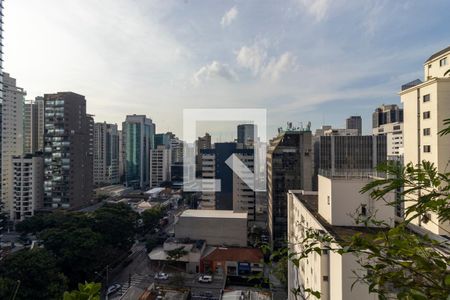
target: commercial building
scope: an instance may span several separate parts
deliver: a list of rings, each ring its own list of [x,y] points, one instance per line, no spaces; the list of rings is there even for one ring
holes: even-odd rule
[[[253,147],[255,141],[255,137],[257,137],[256,126],[253,124],[241,124],[237,126],[237,143],[243,145],[243,147]]]
[[[383,105],[376,109],[372,116],[373,116],[373,135],[385,135],[387,139],[387,155],[389,159],[400,159],[403,155],[403,110],[393,103],[392,105]]]
[[[198,137],[197,141],[195,141],[196,145],[196,151],[195,155],[196,163],[196,178],[201,178],[202,176],[202,160],[201,151],[207,149],[212,149],[211,139],[211,135],[208,133],[204,133],[206,134],[202,137]]]
[[[3,135],[2,130],[3,126],[2,121],[2,108],[4,97],[4,96],[3,92],[0,92],[0,212],[5,210],[5,205],[4,201],[1,197],[2,197],[2,186],[1,182],[2,182],[1,176],[2,172],[2,152],[1,148],[2,142],[2,137]],[[0,0],[0,91],[3,91],[3,0]]]
[[[384,225],[379,227],[367,227],[363,221],[373,216],[378,220],[392,226],[395,219],[395,211],[394,207],[386,205],[384,201],[377,201],[372,199],[369,194],[360,194],[361,188],[374,179],[367,177],[329,177],[319,176],[319,193],[300,190],[288,192],[288,209],[289,213],[288,230],[289,244],[292,252],[301,253],[304,245],[300,242],[309,230],[319,231],[323,236],[331,236],[336,242],[330,245],[318,242],[317,247],[338,249],[355,234],[368,234],[377,232],[385,229]],[[300,298],[308,295],[310,299],[317,299],[314,295],[308,294],[305,290],[310,289],[321,293],[320,299],[340,300],[378,299],[378,294],[371,294],[367,285],[361,282],[356,282],[356,277],[361,271],[357,260],[362,258],[352,254],[340,254],[336,251],[324,251],[321,255],[314,252],[310,253],[307,258],[300,260],[297,267],[293,262],[294,256],[288,263],[288,291],[298,288]],[[394,192],[386,195],[386,201],[394,201]],[[289,292],[289,299],[297,299],[293,294]]]
[[[150,151],[154,146],[155,123],[144,115],[128,115],[122,125],[124,160],[125,185],[139,189],[143,189],[149,186],[150,182]]]
[[[346,119],[346,129],[357,129],[358,131],[358,135],[361,135],[362,133],[362,120],[361,116],[350,116],[350,117]]]
[[[175,238],[187,238],[195,240],[205,240],[208,245],[217,246],[228,246],[247,247],[247,213],[236,213],[232,211],[222,210],[185,210],[180,216],[178,220],[175,224]]]
[[[103,121],[103,123],[94,123],[93,146],[94,150],[93,152],[94,166],[93,171],[94,185],[98,186],[118,184],[120,182],[119,167],[119,158],[120,154],[119,149],[120,142],[119,141],[119,132],[116,124],[109,124]]]
[[[44,94],[45,111],[44,154],[45,175],[44,188],[44,209],[55,209],[59,208],[72,209],[89,204],[93,195],[93,162],[91,142],[92,138],[90,130],[90,119],[86,113],[86,100],[84,96],[71,92],[58,92],[57,94]]]
[[[263,271],[264,262],[263,259],[263,254],[261,250],[257,248],[234,248],[218,247],[208,253],[201,258],[200,265],[200,273],[217,274],[222,274],[226,276],[242,276],[244,277],[258,274]]]
[[[402,86],[400,93],[400,97],[404,108],[404,126],[403,130],[404,160],[405,164],[411,163],[415,165],[420,163],[424,160],[433,163],[438,172],[444,173],[449,171],[450,151],[450,135],[441,136],[439,133],[444,127],[444,120],[450,117],[450,46],[430,56],[424,63],[424,81],[416,80]],[[437,215],[429,213],[416,219],[414,223],[436,234],[447,235],[450,230],[450,224],[447,222],[443,223],[438,220]],[[404,204],[407,205],[412,202],[408,202]]]
[[[12,158],[13,176],[13,204],[11,212],[11,216],[14,221],[21,221],[29,217],[33,216],[35,211],[41,209],[43,206],[44,192],[44,161],[42,153],[37,153],[33,154],[27,154],[20,156],[15,156]]]
[[[312,186],[313,166],[312,139],[311,131],[293,128],[290,124],[286,130],[280,130],[278,136],[271,140],[268,150],[267,159],[267,184],[268,206],[268,225],[269,233],[272,244],[275,248],[281,247],[286,245],[287,237],[287,201],[286,194],[288,190],[299,187],[306,190],[311,190]]]
[[[24,153],[28,153],[43,152],[44,144],[44,101],[43,97],[36,97],[35,100],[30,100],[25,102],[24,109]]]
[[[1,165],[1,190],[2,203],[5,211],[9,213],[11,218],[12,218],[11,212],[13,208],[13,181],[12,158],[14,156],[23,154],[23,147],[24,143],[23,136],[23,128],[24,100],[26,93],[23,88],[18,87],[16,84],[16,79],[12,78],[8,73],[3,73],[3,101],[1,109],[2,111],[2,118]]]
[[[161,186],[159,185],[163,182],[171,180],[171,151],[170,146],[162,145],[157,145],[155,149],[150,149],[150,168],[151,174],[150,179],[151,177],[150,188]]]

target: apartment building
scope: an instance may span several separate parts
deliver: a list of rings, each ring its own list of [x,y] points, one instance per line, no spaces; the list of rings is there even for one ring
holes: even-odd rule
[[[376,109],[372,115],[373,121],[373,127],[372,131],[373,135],[386,135],[387,139],[387,153],[388,159],[400,159],[403,155],[403,110],[393,103],[392,105],[383,105]]]
[[[150,170],[151,174],[150,179],[151,177],[150,188],[159,187],[162,182],[169,181],[171,180],[171,159],[172,159],[170,146],[162,145],[157,145],[155,149],[150,149]]]
[[[350,117],[346,119],[346,129],[357,129],[358,133],[358,135],[361,135],[362,133],[362,120],[361,116],[350,116]]]
[[[109,124],[103,121],[103,123],[94,123],[93,144],[94,151],[93,152],[94,165],[93,170],[94,185],[98,186],[105,185],[112,185],[120,183],[119,166],[119,158],[120,154],[119,149],[119,132],[116,124]]]
[[[28,153],[43,152],[44,144],[44,101],[43,97],[36,97],[35,100],[29,100],[25,102],[24,107],[24,112],[23,121],[24,131],[23,135],[24,139],[24,153]]]

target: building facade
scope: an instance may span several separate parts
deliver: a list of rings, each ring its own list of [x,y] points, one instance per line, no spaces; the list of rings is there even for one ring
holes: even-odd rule
[[[362,120],[361,116],[350,116],[350,117],[346,119],[346,129],[357,129],[358,131],[358,135],[361,135],[362,133]]]
[[[91,142],[92,138],[90,131],[90,121],[86,111],[86,100],[84,96],[71,92],[61,92],[54,94],[44,94],[45,109],[44,158],[45,179],[44,184],[44,209],[71,209],[90,204],[93,194],[93,162]]]
[[[16,79],[10,77],[8,73],[3,73],[3,92],[2,115],[1,165],[1,186],[2,192],[1,194],[3,206],[6,212],[8,212],[11,218],[13,217],[11,213],[13,209],[13,177],[12,160],[13,156],[19,155],[23,154],[24,139],[23,134],[23,127],[24,121],[23,117],[24,113],[24,104],[26,92],[21,88],[16,85]]]
[[[273,246],[277,248],[285,246],[287,241],[287,191],[291,189],[301,188],[307,190],[312,190],[313,163],[312,142],[312,136],[311,131],[289,128],[285,131],[280,131],[279,135],[272,140],[268,148],[267,161],[267,185],[268,207],[268,228],[271,241]]]
[[[150,151],[153,147],[154,143],[155,126],[151,119],[148,118],[144,115],[128,115],[122,125],[123,146],[124,156],[124,166],[125,182],[126,186],[138,189],[144,189],[150,185]]]
[[[150,149],[150,165],[151,176],[150,188],[159,187],[161,183],[171,180],[171,151],[170,146],[162,145],[157,145],[155,149]]]
[[[13,172],[14,176],[13,181],[13,204],[11,212],[12,219],[15,221],[21,221],[34,215],[34,211],[41,209],[43,206],[44,192],[44,161],[42,153],[37,153],[33,154],[27,154],[20,156],[14,156],[12,159]]]
[[[404,109],[404,129],[403,127],[404,161],[405,164],[411,163],[415,165],[420,163],[424,160],[433,163],[438,172],[444,173],[449,171],[450,151],[450,135],[441,136],[439,133],[444,127],[444,120],[450,117],[450,46],[430,56],[424,64],[424,81],[416,80],[403,86],[400,92],[400,96]],[[430,213],[417,218],[414,223],[436,234],[447,234],[450,229],[450,224],[440,222],[435,214]]]
[[[43,152],[44,144],[44,101],[43,97],[36,97],[35,100],[30,100],[25,102],[24,109],[24,153],[28,153]]]
[[[94,123],[93,145],[94,151],[93,153],[94,165],[93,171],[94,185],[98,186],[103,185],[112,185],[120,183],[119,166],[119,158],[120,154],[119,149],[119,132],[116,124],[109,124],[103,121],[103,123]]]
[[[241,124],[237,126],[237,143],[242,145],[245,147],[251,147],[253,146],[255,141],[255,137],[257,137],[256,128],[257,127],[253,124]]]
[[[386,135],[387,139],[387,153],[388,157],[393,159],[397,158],[401,158],[403,155],[403,110],[393,103],[392,105],[383,105],[376,109],[373,115],[373,127],[372,131],[373,135]]]

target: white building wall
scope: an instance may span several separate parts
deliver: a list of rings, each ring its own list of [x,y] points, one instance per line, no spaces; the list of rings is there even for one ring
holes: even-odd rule
[[[162,182],[166,181],[170,181],[171,175],[170,176],[171,156],[171,150],[163,146],[158,146],[157,149],[150,150],[150,161],[151,181],[150,185],[153,189],[153,187],[158,187]]]

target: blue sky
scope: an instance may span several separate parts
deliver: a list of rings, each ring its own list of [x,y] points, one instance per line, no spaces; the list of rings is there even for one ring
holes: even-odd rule
[[[269,137],[288,120],[295,124],[311,122],[313,129],[327,123],[341,128],[347,115],[362,115],[365,131],[369,132],[371,124],[371,112],[379,105],[385,103],[399,103],[397,93],[401,84],[422,77],[422,65],[428,56],[450,44],[449,17],[450,1],[370,1],[352,0],[218,1],[77,0],[13,0],[5,2],[4,69],[17,79],[19,85],[27,90],[29,99],[45,93],[68,90],[86,95],[89,113],[96,115],[96,120],[121,124],[126,114],[145,113],[155,121],[158,132],[172,131],[180,135],[182,130],[182,109],[187,108],[266,108],[268,112]]]

